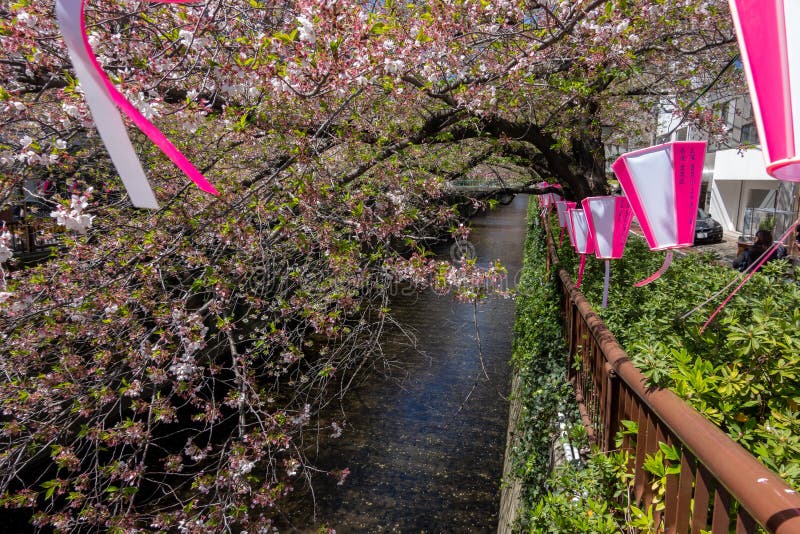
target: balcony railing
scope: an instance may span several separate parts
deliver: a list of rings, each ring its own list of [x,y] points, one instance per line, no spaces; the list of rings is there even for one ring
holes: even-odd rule
[[[58,237],[59,229],[52,220],[40,219],[42,220],[35,219],[31,221],[11,222],[6,224],[6,230],[11,234],[11,247],[16,257],[45,251],[51,247],[57,245],[59,241]]]
[[[562,316],[570,363],[579,359],[579,367],[568,366],[582,418],[591,441],[604,451],[612,451],[615,436],[624,421],[635,421],[638,426],[638,435],[624,435],[622,447],[630,452],[633,481],[633,498],[639,507],[650,507],[654,499],[654,489],[644,468],[645,457],[657,453],[660,442],[674,447],[680,454],[680,472],[667,476],[663,510],[653,515],[662,532],[700,534],[702,530],[717,534],[758,532],[758,526],[778,534],[800,533],[800,496],[776,474],[768,469],[728,436],[669,390],[648,387],[644,376],[630,361],[622,348],[563,269],[559,269],[557,279],[562,291]],[[548,264],[557,267],[558,259],[552,237],[548,231]]]

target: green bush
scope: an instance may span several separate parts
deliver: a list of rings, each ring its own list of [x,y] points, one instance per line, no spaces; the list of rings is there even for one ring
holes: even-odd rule
[[[546,270],[544,228],[540,225],[536,208],[532,207],[529,214],[530,229],[526,244],[523,273],[517,288],[517,309],[514,334],[513,366],[521,379],[519,395],[524,405],[516,432],[513,476],[523,481],[522,510],[517,529],[540,534],[617,533],[628,518],[641,524],[647,518],[634,517],[635,511],[616,504],[625,501],[630,477],[626,472],[627,459],[623,453],[608,455],[594,454],[584,463],[568,463],[553,469],[551,451],[559,438],[558,424],[560,419],[573,429],[569,439],[580,446],[585,445],[585,433],[579,420],[571,385],[566,380],[567,351],[564,345],[558,306],[559,294],[553,279],[555,272]]]
[[[624,487],[625,477],[625,464],[621,462],[621,455],[593,454],[584,465],[579,466],[568,464],[557,467],[548,481],[547,486],[551,490],[539,498],[531,507],[527,514],[527,528],[530,533],[553,534],[574,534],[578,533],[611,534],[619,534],[621,518],[625,517],[624,510],[619,508],[617,504],[621,497],[619,488]]]
[[[557,423],[560,413],[569,421],[577,421],[577,412],[571,387],[566,380],[566,357],[556,295],[556,287],[545,265],[545,239],[535,206],[532,202],[529,214],[530,229],[526,244],[524,266],[521,278],[517,286],[516,313],[512,364],[520,379],[520,397],[522,401],[522,411],[516,435],[513,476],[522,480],[525,488],[523,500],[531,504],[546,493],[546,483],[551,467],[551,451],[557,436]]]
[[[740,273],[714,262],[711,256],[691,253],[677,258],[661,279],[641,288],[633,287],[633,283],[654,271],[663,259],[663,253],[651,253],[642,240],[631,238],[622,259],[612,261],[612,278],[608,309],[603,310],[597,305],[602,299],[603,264],[592,257],[588,261],[581,289],[631,358],[652,384],[671,389],[711,421],[717,425],[795,488],[800,488],[800,339],[800,285],[787,276],[787,262],[770,262],[748,282],[717,316],[702,334],[700,329],[712,312],[737,284],[732,286],[692,313],[694,309],[738,277]],[[578,258],[569,248],[563,246],[559,253],[565,267],[573,270]]]

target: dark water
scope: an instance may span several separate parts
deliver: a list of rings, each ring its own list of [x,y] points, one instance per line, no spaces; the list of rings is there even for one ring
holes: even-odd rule
[[[392,301],[392,311],[404,329],[411,330],[416,338],[415,346],[397,329],[387,333],[382,344],[387,359],[395,364],[388,375],[375,374],[351,391],[345,401],[346,427],[342,436],[334,440],[322,435],[318,456],[312,459],[320,469],[350,469],[350,475],[341,487],[330,477],[315,477],[314,486],[315,515],[310,508],[311,496],[306,497],[309,508],[289,519],[298,531],[313,531],[323,524],[336,529],[338,534],[349,532],[492,532],[496,530],[508,408],[507,397],[510,387],[510,355],[514,305],[512,300],[493,298],[478,305],[478,321],[484,364],[489,380],[484,377],[476,341],[472,304],[457,303],[452,296],[438,296],[429,291],[419,294],[399,294]],[[481,265],[499,258],[508,269],[511,286],[521,268],[527,197],[517,197],[512,204],[472,220],[472,242]]]

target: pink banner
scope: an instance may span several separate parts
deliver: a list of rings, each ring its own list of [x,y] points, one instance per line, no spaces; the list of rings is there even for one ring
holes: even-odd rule
[[[665,258],[661,266],[658,270],[648,277],[634,284],[635,287],[641,287],[648,284],[652,283],[658,279],[667,271],[671,264],[673,259],[673,253],[671,249],[666,252]]]
[[[768,173],[775,178],[790,181],[800,181],[800,112],[800,3],[796,0],[730,0],[730,8],[740,48],[742,60],[750,91],[755,121]]]
[[[88,41],[85,22],[85,0],[56,0],[56,12],[60,28],[84,95],[94,118],[97,129],[126,188],[133,204],[138,207],[157,208],[158,204],[128,135],[118,109],[122,110],[144,134],[148,136],[173,163],[181,169],[201,190],[216,195],[217,191],[180,151],[118,91],[100,66]],[[169,3],[188,3],[182,0],[163,0]]]
[[[581,253],[580,258],[579,267],[577,280],[576,285],[576,289],[580,289],[585,268],[586,260],[586,255]]]
[[[691,247],[694,242],[695,228],[702,178],[703,165],[706,149],[706,142],[692,143],[674,143],[673,148],[674,182],[676,203],[675,207],[676,213],[678,247]]]

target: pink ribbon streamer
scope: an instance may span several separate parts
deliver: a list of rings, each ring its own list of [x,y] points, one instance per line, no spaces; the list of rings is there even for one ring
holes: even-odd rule
[[[99,133],[126,188],[133,204],[138,207],[158,208],[157,202],[128,136],[118,110],[122,111],[155,145],[203,191],[217,196],[218,192],[194,166],[167,138],[164,134],[138,111],[113,84],[100,66],[88,41],[85,18],[85,0],[56,0],[56,9],[59,25],[87,102],[92,112]],[[192,0],[159,0],[168,3],[187,3]]]
[[[580,259],[578,277],[576,285],[576,289],[580,289],[581,284],[584,272],[586,261],[586,254],[581,254],[581,258]]]
[[[763,264],[767,262],[772,255],[773,252],[800,223],[800,218],[789,227],[780,239],[773,242],[772,246],[765,251],[757,262],[749,266],[746,270],[747,274],[737,287],[729,294],[711,315],[701,328],[699,332],[701,335],[716,316],[749,280],[755,272],[757,272]]]
[[[605,263],[605,270],[604,285],[602,305],[603,308],[607,308],[608,301],[608,297],[610,281],[610,260],[606,258]]]
[[[668,250],[664,261],[661,267],[654,273],[649,277],[641,281],[634,284],[635,287],[641,287],[650,283],[660,278],[668,269],[673,259],[673,254],[672,250]]]

